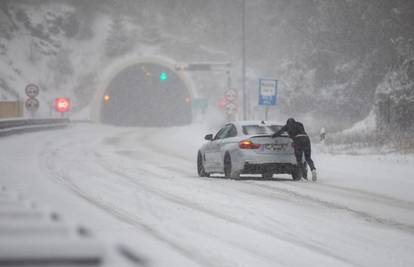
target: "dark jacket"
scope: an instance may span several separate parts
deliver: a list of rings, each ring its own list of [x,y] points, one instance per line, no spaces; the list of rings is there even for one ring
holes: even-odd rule
[[[280,136],[282,133],[287,132],[290,138],[293,139],[299,135],[299,136],[306,135],[307,137],[307,134],[302,123],[295,121],[292,119],[290,119],[285,126],[282,127],[279,131],[272,135],[273,138],[276,137]]]

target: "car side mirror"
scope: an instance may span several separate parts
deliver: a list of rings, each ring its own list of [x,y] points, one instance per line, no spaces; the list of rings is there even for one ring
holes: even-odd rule
[[[213,139],[213,134],[207,134],[204,138],[205,140],[212,141]]]

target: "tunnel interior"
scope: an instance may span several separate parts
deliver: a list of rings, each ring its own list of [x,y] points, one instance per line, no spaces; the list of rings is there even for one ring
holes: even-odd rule
[[[191,98],[189,90],[183,80],[172,70],[160,64],[152,63],[140,63],[128,67],[119,72],[112,80],[106,90],[102,98],[101,113],[101,122],[108,124],[120,126],[135,126],[164,127],[189,124],[192,120],[191,103]]]

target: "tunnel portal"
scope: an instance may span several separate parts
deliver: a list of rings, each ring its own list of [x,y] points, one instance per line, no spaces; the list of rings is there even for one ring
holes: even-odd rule
[[[140,63],[125,68],[116,75],[110,82],[102,98],[103,103],[101,106],[101,122],[114,125],[123,126],[139,126],[158,127],[182,125],[188,124],[192,122],[191,101],[191,96],[189,90],[182,79],[172,70],[162,65],[154,63]]]

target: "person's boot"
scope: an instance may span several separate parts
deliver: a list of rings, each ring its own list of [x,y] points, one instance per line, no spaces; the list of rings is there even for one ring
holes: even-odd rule
[[[312,172],[312,181],[316,181],[317,179],[317,174],[316,169],[313,169]]]

